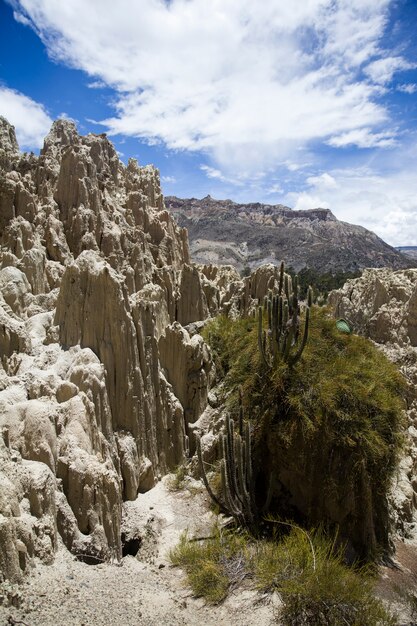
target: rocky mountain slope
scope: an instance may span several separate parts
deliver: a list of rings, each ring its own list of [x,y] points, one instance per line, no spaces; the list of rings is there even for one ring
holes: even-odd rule
[[[247,266],[253,268],[265,263],[278,263],[283,259],[287,266],[299,271],[304,267],[310,267],[321,272],[348,272],[370,267],[389,267],[396,269],[411,267],[413,261],[385,243],[368,229],[337,220],[329,209],[319,209],[296,211],[282,205],[240,204],[227,200],[216,200],[208,196],[202,199],[184,199],[168,196],[165,200],[167,208],[173,213],[179,225],[188,228],[191,256],[194,262],[230,264],[240,270]]]
[[[401,246],[396,249],[402,254],[412,258],[413,259],[417,259],[417,246]]]

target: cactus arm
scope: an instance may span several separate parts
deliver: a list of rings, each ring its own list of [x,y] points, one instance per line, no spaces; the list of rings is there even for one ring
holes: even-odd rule
[[[284,277],[284,261],[281,261],[280,268],[279,284],[278,295],[280,296],[282,294]]]
[[[292,325],[289,329],[288,334],[286,338],[286,342],[285,349],[283,352],[283,358],[285,362],[288,362],[289,357],[292,344],[294,337],[294,329]]]
[[[290,300],[290,278],[288,274],[285,274],[284,283],[284,290],[287,301],[288,303]]]
[[[310,310],[307,306],[305,317],[304,331],[302,340],[296,352],[289,360],[289,365],[292,366],[296,364],[300,358],[307,342],[308,337],[309,325]]]
[[[273,307],[273,300],[271,304],[271,300],[268,300],[267,304],[268,322],[268,327],[271,328],[272,328]]]
[[[230,484],[228,479],[226,463],[224,457],[221,461],[221,478],[223,493],[224,500],[225,500],[228,513],[230,516],[235,518],[238,523],[241,523],[241,510],[237,509],[234,502],[232,498],[232,494]]]
[[[226,420],[226,429],[227,433],[226,438],[226,450],[227,458],[226,469],[228,469],[228,476],[231,488],[240,509],[243,504],[243,499],[238,487],[237,476],[237,463],[235,447],[235,440],[236,440],[234,432],[234,423],[228,414]]]
[[[204,484],[208,493],[211,498],[220,509],[224,511],[228,514],[231,514],[226,508],[222,502],[217,498],[210,486],[205,470],[202,455],[201,444],[201,440],[198,435],[196,438],[197,449],[197,453],[200,471],[203,479]]]
[[[243,447],[244,443],[240,437],[236,441],[237,466],[238,470],[238,481],[240,492],[242,496],[244,512],[250,524],[253,522],[253,514],[252,510],[251,501],[245,482],[244,467],[244,462]]]
[[[242,387],[239,387],[239,436],[242,437],[243,435],[243,396]]]
[[[289,314],[289,310],[288,303],[287,300],[284,304],[283,308],[283,312],[282,325],[284,332],[285,330],[287,325]]]
[[[282,296],[279,297],[278,308],[278,325],[279,333],[283,332],[282,331],[283,311],[283,300]]]
[[[313,301],[313,291],[311,286],[309,286],[307,294],[307,305],[310,309],[311,308]]]
[[[258,345],[264,365],[268,368],[270,367],[266,355],[266,342],[264,341],[263,322],[263,310],[262,306],[259,306],[258,311]]]
[[[252,510],[256,511],[255,491],[253,478],[252,465],[251,442],[251,437],[250,426],[247,422],[245,426],[244,441],[244,449],[243,449],[245,461],[246,483],[249,493],[251,502]]]

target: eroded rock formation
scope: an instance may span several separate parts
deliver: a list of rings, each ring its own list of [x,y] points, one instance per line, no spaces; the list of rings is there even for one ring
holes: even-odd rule
[[[0,577],[19,582],[35,556],[50,563],[60,541],[81,558],[121,558],[121,504],[152,488],[159,478],[194,452],[196,427],[209,420],[216,422],[213,433],[206,435],[206,457],[213,453],[221,420],[208,402],[213,372],[210,352],[198,332],[206,319],[223,311],[233,317],[254,314],[258,302],[277,281],[279,269],[273,265],[261,267],[243,281],[231,266],[193,265],[189,257],[187,232],[176,225],[163,203],[157,170],[149,166],[141,168],[134,159],[124,167],[105,135],[80,136],[71,121],[55,121],[39,157],[20,153],[12,126],[0,117]],[[372,336],[374,326],[380,340],[391,342],[395,333],[384,326],[387,305],[396,298],[402,350],[416,352],[416,275],[408,270],[398,286],[370,286],[368,314],[357,325]],[[410,525],[416,500],[411,477],[417,475],[410,456],[403,492],[409,491],[398,506],[410,509]],[[351,301],[353,310],[360,308],[352,293],[342,291],[339,302]],[[416,426],[417,410],[415,402],[409,412]],[[347,307],[340,314],[353,318]]]
[[[188,424],[197,420],[206,406],[212,366],[210,353],[199,335],[190,336],[183,326],[218,313],[229,287],[224,280],[221,286],[190,263],[186,230],[178,228],[164,206],[157,169],[140,166],[132,159],[125,168],[105,135],[79,135],[72,121],[55,121],[39,157],[19,153],[13,127],[0,117],[0,434],[0,576],[18,582],[34,555],[46,561],[52,560],[60,537],[75,554],[104,558],[121,556],[120,530],[122,502],[150,489],[162,475],[182,462],[189,451]]]

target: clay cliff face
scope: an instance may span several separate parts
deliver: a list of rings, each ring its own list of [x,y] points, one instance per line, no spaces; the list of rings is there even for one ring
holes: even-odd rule
[[[399,471],[392,488],[392,513],[398,530],[405,536],[415,537],[417,525],[417,270],[413,269],[394,271],[386,269],[367,269],[360,278],[348,280],[342,289],[329,293],[329,303],[336,317],[346,318],[352,323],[354,331],[374,340],[390,359],[396,363],[409,383],[407,398],[407,426],[404,452]]]
[[[80,137],[72,121],[55,121],[39,157],[20,153],[12,126],[0,119],[0,435],[0,576],[18,582],[34,556],[51,561],[58,543],[58,534],[74,553],[107,558],[121,555],[120,527],[122,502],[150,489],[159,477],[182,462],[189,449],[188,425],[198,419],[206,404],[212,366],[210,354],[199,335],[191,337],[183,326],[217,313],[223,300],[231,297],[190,263],[186,230],[178,228],[164,206],[157,169],[140,166],[132,159],[125,168],[105,135]]]

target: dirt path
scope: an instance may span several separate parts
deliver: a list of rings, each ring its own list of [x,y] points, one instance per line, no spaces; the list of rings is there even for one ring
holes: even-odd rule
[[[37,565],[21,589],[20,607],[0,607],[0,624],[9,624],[9,617],[31,626],[106,626],[112,625],[139,626],[175,626],[179,625],[204,626],[230,625],[237,626],[268,626],[274,623],[273,607],[269,599],[248,590],[235,591],[221,606],[207,606],[203,600],[192,598],[190,590],[185,586],[183,571],[170,566],[166,552],[178,542],[181,533],[187,530],[190,536],[205,536],[210,532],[214,519],[208,508],[205,491],[195,489],[176,492],[168,491],[166,478],[156,487],[133,502],[126,503],[123,527],[128,534],[140,533],[142,543],[136,557],[129,555],[123,558],[120,566],[108,564],[88,565],[76,560],[61,546],[53,566]]]

